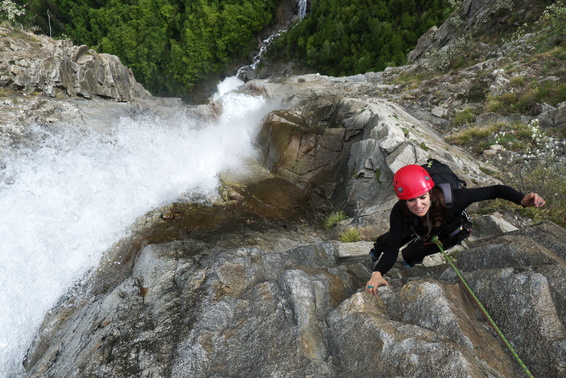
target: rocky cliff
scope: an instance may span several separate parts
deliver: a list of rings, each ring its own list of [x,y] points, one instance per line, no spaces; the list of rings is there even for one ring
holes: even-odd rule
[[[373,238],[387,228],[388,211],[395,202],[390,183],[393,172],[401,166],[434,157],[449,163],[472,186],[498,182],[485,171],[497,171],[497,167],[473,157],[468,151],[447,143],[441,135],[449,130],[456,111],[474,105],[465,100],[480,79],[491,92],[504,91],[512,73],[499,70],[510,62],[503,56],[423,81],[418,89],[400,80],[417,73],[428,43],[422,42],[413,65],[347,78],[332,78],[315,74],[251,81],[239,89],[283,104],[265,118],[256,142],[262,153],[248,177],[238,177],[227,171],[222,178],[221,199],[210,207],[182,201],[152,211],[132,226],[132,234],[108,251],[100,267],[64,297],[47,316],[24,361],[27,377],[87,376],[192,376],[196,377],[261,376],[295,377],[398,376],[517,377],[524,373],[459,284],[455,273],[437,255],[426,259],[424,265],[409,269],[397,264],[388,274],[391,288],[381,288],[379,298],[366,293],[363,288],[373,268],[367,256]],[[551,222],[527,226],[531,222],[521,218],[514,226],[499,217],[474,215],[476,235],[454,256],[468,282],[534,376],[557,377],[566,375],[566,231]],[[173,99],[151,99],[135,84],[129,89],[91,91],[96,85],[81,86],[81,80],[70,81],[70,90],[60,81],[15,79],[19,58],[1,58],[11,64],[0,65],[5,90],[2,97],[2,144],[8,149],[40,143],[26,139],[26,128],[33,123],[62,128],[93,121],[97,130],[104,133],[108,124],[122,115],[145,113],[167,118],[170,107],[185,107]],[[317,224],[321,215],[339,209],[350,216],[340,227],[358,227],[366,241],[339,243],[334,232],[324,231]],[[102,56],[93,72],[67,52],[58,65],[88,77],[115,59]],[[541,108],[538,118],[563,126],[563,104]],[[186,112],[204,118],[215,118],[219,106],[213,102],[197,107],[186,107]],[[3,46],[21,46],[29,36],[3,36]],[[532,114],[496,115],[500,119],[535,118]],[[467,1],[468,9],[486,8],[485,2]],[[60,43],[43,39],[44,45],[53,48]],[[67,51],[78,52],[82,48],[66,47]],[[471,16],[490,12],[468,11]],[[54,98],[58,87],[66,90]]]
[[[366,257],[346,257],[340,243],[311,240],[299,229],[285,234],[269,233],[270,245],[224,248],[190,239],[146,246],[137,255],[129,275],[110,290],[87,299],[70,296],[48,318],[26,364],[31,376],[146,376],[335,376],[406,376],[515,377],[521,374],[509,354],[461,289],[453,272],[445,266],[407,269],[396,266],[391,273],[393,287],[382,289],[378,298],[359,290],[367,280],[369,266]],[[564,371],[564,278],[566,243],[564,230],[551,224],[542,225],[482,241],[461,255],[459,262],[466,278],[496,319],[525,362],[536,375],[559,377]],[[353,248],[365,255],[368,245],[363,243]],[[290,247],[290,241],[303,245]]]

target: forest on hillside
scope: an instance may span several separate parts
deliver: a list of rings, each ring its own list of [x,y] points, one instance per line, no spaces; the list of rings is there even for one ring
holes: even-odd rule
[[[24,11],[13,20],[25,27],[56,38],[68,38],[78,45],[84,44],[98,52],[116,55],[133,71],[136,79],[155,95],[189,97],[195,85],[217,75],[236,63],[245,64],[250,54],[257,45],[257,37],[274,22],[280,0],[0,0],[2,4],[13,3]],[[407,54],[415,45],[419,37],[434,25],[440,25],[450,14],[452,0],[310,0],[310,14],[276,42],[270,54],[270,59],[297,61],[314,72],[337,76],[384,70],[388,66],[395,66],[405,63]],[[0,17],[6,18],[5,13],[0,13]]]
[[[440,26],[454,9],[448,3],[456,3],[445,0],[358,0],[341,1],[328,0],[313,0],[310,14],[299,24],[276,42],[269,55],[280,59],[297,60],[305,64],[313,70],[322,74],[334,76],[351,75],[373,71],[378,72],[389,66],[398,66],[406,63],[406,56],[415,46],[420,36],[434,26]]]
[[[256,36],[273,20],[277,0],[59,0],[17,0],[26,4],[25,23],[34,27],[40,32],[59,38],[69,38],[76,44],[85,44],[98,52],[116,55],[134,72],[136,79],[154,94],[186,97],[195,83],[223,70],[231,62],[244,59],[257,43]]]

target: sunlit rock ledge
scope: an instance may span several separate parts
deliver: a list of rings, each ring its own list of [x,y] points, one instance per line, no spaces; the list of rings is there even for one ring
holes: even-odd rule
[[[8,29],[0,26],[0,65],[3,69],[0,78],[0,87],[12,87],[28,94],[36,92],[41,92],[51,97],[62,95],[88,98],[99,97],[111,99],[118,101],[129,101],[135,98],[146,97],[150,96],[149,92],[145,90],[141,84],[137,83],[130,69],[122,64],[116,56],[105,54],[99,54],[85,46],[74,46],[70,40],[54,40],[44,35],[31,33],[17,28]]]

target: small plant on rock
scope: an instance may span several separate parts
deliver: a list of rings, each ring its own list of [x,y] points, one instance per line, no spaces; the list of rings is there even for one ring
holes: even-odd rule
[[[500,127],[493,137],[493,142],[501,145],[502,149],[497,159],[492,162],[498,167],[501,180],[524,192],[536,192],[545,198],[548,205],[544,209],[524,208],[517,207],[518,211],[527,215],[535,221],[548,219],[562,226],[566,226],[566,187],[564,180],[566,173],[566,166],[564,162],[564,154],[566,150],[566,143],[563,139],[547,136],[539,124],[538,118],[526,124],[520,123],[507,124],[506,128]],[[501,210],[505,211],[506,204],[501,204]],[[499,207],[498,202],[494,201],[495,206]]]
[[[335,212],[329,215],[324,224],[324,229],[329,229],[333,228],[336,224],[344,220],[348,219],[347,215],[340,211],[341,212]]]
[[[460,126],[471,123],[475,121],[476,117],[472,108],[467,108],[455,114],[454,119],[453,117],[453,122],[455,126]]]
[[[361,234],[359,230],[357,228],[351,227],[344,231],[339,235],[339,240],[342,242],[356,242],[361,240]]]

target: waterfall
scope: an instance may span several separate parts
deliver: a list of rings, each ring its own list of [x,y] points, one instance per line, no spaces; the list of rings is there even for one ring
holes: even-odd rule
[[[299,0],[298,9],[298,16],[301,21],[306,15],[307,7],[307,4],[308,6],[307,0]]]
[[[236,74],[236,77],[241,77],[248,71],[252,71],[256,69],[261,60],[263,54],[274,40],[282,34],[280,33],[274,33],[267,38],[262,41],[259,52],[254,56],[250,65],[243,66],[239,68]]]
[[[260,62],[262,56],[276,38],[278,38],[281,34],[286,32],[286,30],[282,30],[272,34],[261,42],[259,50],[253,58],[251,64],[240,67],[237,71],[235,76],[238,78],[243,78],[248,71],[254,71],[257,67]],[[307,11],[307,7],[308,3],[307,0],[299,0],[298,5],[298,10],[297,15],[299,20],[302,20],[305,16]]]
[[[30,130],[29,137],[44,140],[41,148],[34,150],[12,150],[0,167],[0,304],[0,377],[12,377],[25,375],[21,363],[34,334],[49,310],[66,290],[78,283],[98,265],[105,250],[126,235],[129,226],[147,211],[174,201],[182,196],[193,195],[213,199],[216,195],[219,172],[228,169],[241,169],[243,159],[252,158],[256,155],[253,145],[260,120],[275,107],[262,99],[229,91],[242,82],[230,77],[219,89],[216,100],[224,110],[217,121],[204,124],[179,112],[173,123],[150,117],[124,118],[115,124],[108,135],[78,132],[78,127],[69,127],[65,133],[56,133],[39,125]]]

